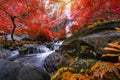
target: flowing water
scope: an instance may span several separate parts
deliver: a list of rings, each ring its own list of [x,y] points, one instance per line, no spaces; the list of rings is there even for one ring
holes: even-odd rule
[[[70,30],[70,26],[72,25],[71,22],[71,2],[70,1],[72,0],[65,0],[66,4],[65,13],[67,17],[66,30],[67,34]]]
[[[48,48],[44,45],[36,46],[36,48],[37,52],[35,53],[34,51],[34,54],[28,54],[22,57],[15,60],[14,62],[21,63],[25,65],[33,65],[39,67],[44,68],[43,64],[44,66],[44,62],[45,58],[54,52],[55,52],[55,50],[59,49],[59,47],[62,43],[64,41],[57,41],[59,42],[55,42],[53,45],[53,50],[52,50]]]

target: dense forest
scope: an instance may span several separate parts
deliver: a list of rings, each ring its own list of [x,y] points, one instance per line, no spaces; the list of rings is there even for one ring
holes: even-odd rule
[[[120,80],[120,0],[0,0],[0,72],[0,80]]]

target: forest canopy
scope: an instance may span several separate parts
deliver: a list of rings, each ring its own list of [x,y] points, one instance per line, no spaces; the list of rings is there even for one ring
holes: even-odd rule
[[[11,34],[11,38],[14,40],[13,34],[20,35],[26,34],[33,40],[49,41],[53,40],[56,36],[57,39],[61,39],[65,37],[67,33],[75,33],[82,27],[89,22],[97,18],[101,18],[105,20],[114,20],[118,18],[120,14],[120,0],[114,1],[116,0],[0,0],[0,31],[3,32],[3,31],[7,34]],[[68,29],[70,30],[65,30]]]

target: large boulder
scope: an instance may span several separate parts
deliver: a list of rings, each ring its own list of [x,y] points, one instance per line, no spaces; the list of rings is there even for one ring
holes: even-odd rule
[[[24,66],[20,64],[19,64],[9,61],[2,59],[0,59],[0,80],[50,80],[50,75],[49,77],[48,73],[41,69],[34,66]]]
[[[67,60],[62,54],[55,52],[53,53],[46,58],[44,64],[45,69],[50,73],[52,73],[56,71],[63,65],[67,64]]]
[[[17,79],[17,74],[20,69],[21,69],[22,65],[11,62],[3,59],[0,59],[0,80],[17,80],[16,77]]]
[[[103,48],[108,46],[108,42],[109,43],[116,41],[119,41],[120,39],[120,32],[116,30],[116,26],[118,28],[120,24],[120,23],[119,19],[118,21],[114,21],[106,22],[107,23],[97,25],[92,28],[85,27],[80,30],[79,32],[67,39],[63,42],[63,46],[61,47],[63,51],[64,54],[64,50],[65,51],[71,55],[77,57],[75,56],[83,57],[87,58],[85,57],[97,58],[101,56],[102,54],[107,53],[117,53],[112,51],[107,51],[103,49]]]

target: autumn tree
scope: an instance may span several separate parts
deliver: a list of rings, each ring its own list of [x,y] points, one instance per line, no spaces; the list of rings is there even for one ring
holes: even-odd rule
[[[25,26],[23,22],[24,22],[24,18],[28,16],[30,17],[33,13],[34,14],[36,9],[38,9],[37,0],[1,0],[0,3],[0,20],[1,24],[0,26],[1,26],[7,29],[8,32],[11,32],[11,39],[14,40],[13,34],[14,34],[16,28],[22,26],[24,27]],[[12,27],[12,32],[10,31],[11,29]]]
[[[61,5],[64,4],[64,1],[60,2],[62,1],[51,0],[53,1],[49,0],[48,1],[48,2],[45,0],[23,0],[25,1],[19,0],[1,0],[0,3],[0,23],[1,21],[0,27],[1,29],[9,33],[11,33],[11,39],[15,40],[14,39],[13,36],[14,32],[21,34],[24,32],[27,32],[31,38],[36,39],[34,40],[39,39],[36,37],[40,37],[40,35],[44,33],[46,35],[48,34],[46,33],[53,34],[46,37],[49,37],[51,41],[53,36],[59,37],[61,36],[57,36],[56,31],[54,31],[54,27],[55,29],[59,29],[62,30],[65,25],[66,17],[63,11],[65,6],[66,5]],[[34,31],[34,28],[36,28],[37,31]],[[29,27],[25,29],[22,27]],[[43,31],[38,31],[38,30],[42,30]],[[62,27],[62,28],[60,29],[59,26],[60,27]],[[17,28],[18,27],[20,27],[21,28]],[[57,30],[58,32],[60,31],[58,30]],[[17,29],[16,31],[16,27]],[[46,32],[43,32],[44,31]]]

